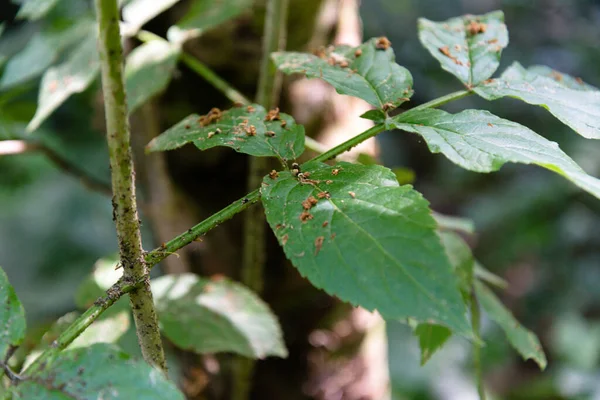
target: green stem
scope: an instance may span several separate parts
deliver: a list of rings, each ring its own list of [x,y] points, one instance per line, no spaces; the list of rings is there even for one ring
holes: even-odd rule
[[[256,98],[256,102],[269,110],[277,105],[281,88],[282,77],[270,59],[271,53],[285,49],[288,4],[288,0],[268,0],[265,19],[262,54]],[[241,281],[260,296],[264,286],[263,274],[266,257],[265,245],[266,231],[266,220],[264,210],[260,208],[256,208],[245,214],[244,227],[244,239],[243,260],[241,274]],[[249,398],[254,367],[254,360],[246,358],[238,357],[233,362],[232,400],[244,400]],[[258,157],[250,157],[249,162],[249,172],[247,184],[249,190],[260,186],[263,178],[269,171],[270,163],[268,158]]]
[[[160,247],[146,253],[145,258],[147,268],[151,268],[170,255],[234,216],[243,211],[260,200],[260,191],[256,189],[171,240]],[[137,288],[139,284],[128,284],[122,278],[109,289],[106,294],[98,299],[93,305],[56,339],[51,348],[42,353],[27,370],[29,371],[36,365],[40,365],[52,355],[64,349],[71,343],[108,308],[122,296]],[[384,125],[380,124],[375,126],[309,161],[325,161],[341,154],[365,140],[378,134],[385,130]],[[426,103],[431,107],[440,105],[452,100],[466,96],[463,92],[457,92]]]
[[[432,100],[410,109],[406,112],[412,112],[428,108],[435,108],[441,106],[445,104],[468,96],[473,94],[473,91],[462,90],[461,91],[457,91],[441,97]]]
[[[477,385],[477,389],[480,400],[486,400],[485,390],[481,362],[481,343],[478,341],[473,343],[473,364]],[[471,314],[473,330],[478,339],[480,336],[480,312],[478,300],[474,293],[474,288],[471,297]]]
[[[149,364],[154,365],[166,373],[166,362],[148,276],[148,270],[144,258],[137,210],[134,175],[130,141],[130,134],[126,98],[123,76],[123,55],[119,25],[119,12],[117,0],[95,0],[98,25],[98,44],[101,62],[102,81],[107,131],[107,139],[113,191],[113,215],[115,222],[124,279],[129,282],[141,282],[129,295],[139,343],[143,357]]]
[[[244,104],[249,104],[250,102],[246,97],[222,79],[219,76],[203,63],[196,58],[186,53],[182,52],[180,58],[187,66],[211,84],[218,90],[222,92],[225,96],[233,102],[238,102]]]

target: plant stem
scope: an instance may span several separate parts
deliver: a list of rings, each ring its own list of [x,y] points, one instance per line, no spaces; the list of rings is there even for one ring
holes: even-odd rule
[[[256,189],[184,232],[163,245],[145,254],[146,267],[150,269],[164,259],[211,230],[256,203],[260,200],[260,191]],[[41,354],[28,369],[29,372],[36,365],[40,365],[52,355],[64,349],[70,344],[107,309],[122,296],[136,289],[140,285],[128,283],[122,278],[107,290],[107,294],[97,299],[94,305],[78,318],[54,341],[52,347]],[[308,162],[325,161],[341,154],[365,140],[385,130],[384,124],[379,124],[324,153]],[[438,106],[454,99],[447,100],[448,95],[427,103],[431,106]],[[457,92],[453,96],[463,92]],[[465,97],[462,95],[456,98]],[[438,100],[446,99],[442,102]]]
[[[281,88],[281,75],[273,64],[270,58],[271,53],[282,50],[285,46],[288,4],[288,0],[268,0],[266,12],[263,39],[262,55],[256,99],[257,103],[269,109],[277,105]],[[260,296],[264,287],[263,274],[266,257],[265,244],[266,220],[264,212],[261,206],[246,213],[244,223],[244,243],[241,281]],[[241,357],[234,358],[232,369],[232,392],[231,399],[236,400],[244,400],[249,397],[254,369],[254,360]],[[270,164],[268,158],[252,157],[249,160],[248,190],[252,190],[260,185],[264,176],[268,173]]]
[[[186,53],[182,52],[180,55],[180,59],[191,69],[220,91],[229,99],[233,102],[238,102],[244,104],[249,104],[250,102],[246,97],[222,79],[213,71],[203,63],[196,58]]]
[[[473,366],[477,385],[477,389],[480,400],[486,400],[486,397],[481,364],[481,343],[478,341],[473,343]],[[473,288],[471,298],[471,314],[473,330],[479,339],[480,335],[480,311],[478,302]]]
[[[142,246],[136,202],[134,174],[130,143],[130,135],[126,99],[123,76],[123,54],[119,26],[119,13],[117,0],[95,0],[99,34],[98,44],[101,58],[102,81],[107,129],[107,135],[113,192],[113,212],[119,245],[121,263],[125,281],[142,283],[137,288],[129,293],[138,339],[143,357],[149,364],[154,365],[166,373],[166,363],[150,286],[148,274]]]
[[[432,100],[410,109],[406,112],[412,112],[428,108],[435,108],[445,104],[468,96],[473,94],[473,91],[462,90],[461,91],[457,91],[438,98]]]

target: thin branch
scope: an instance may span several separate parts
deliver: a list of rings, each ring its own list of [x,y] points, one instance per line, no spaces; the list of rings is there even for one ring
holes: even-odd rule
[[[473,365],[479,398],[481,400],[486,400],[485,390],[481,362],[481,347],[482,345],[479,340],[473,343]],[[480,312],[478,300],[472,288],[471,301],[471,315],[473,330],[478,339],[480,336]]]
[[[98,43],[101,60],[102,80],[107,130],[107,135],[113,192],[113,214],[116,226],[121,261],[124,271],[125,280],[131,282],[141,282],[139,287],[129,293],[138,339],[144,359],[150,364],[156,366],[165,372],[167,367],[151,291],[149,279],[142,246],[136,202],[134,174],[131,150],[127,107],[123,75],[123,54],[119,26],[119,13],[117,0],[95,0],[98,25]]]
[[[39,151],[45,155],[58,168],[65,173],[78,179],[83,185],[89,189],[108,196],[112,196],[112,190],[110,185],[90,175],[85,171],[65,158],[54,150],[42,143],[36,142],[30,142],[22,140],[9,140],[5,141],[0,141],[0,156],[5,155],[13,155]]]
[[[260,200],[260,191],[256,189],[218,212],[159,247],[145,254],[146,267],[150,269],[164,259],[208,232],[251,206]],[[108,308],[122,296],[137,288],[141,283],[130,283],[122,278],[109,289],[105,295],[96,300],[95,304],[77,319],[56,339],[51,348],[43,352],[26,371],[27,372],[44,363],[51,355],[64,349],[71,343]],[[385,130],[384,125],[375,126],[321,155],[308,161],[325,161],[333,158],[343,153],[362,141]],[[437,99],[428,103],[431,107],[441,105]],[[447,98],[447,95],[439,99]]]

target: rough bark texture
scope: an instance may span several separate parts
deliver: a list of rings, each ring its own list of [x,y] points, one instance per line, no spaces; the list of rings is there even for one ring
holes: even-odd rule
[[[129,294],[139,343],[145,360],[166,372],[166,364],[155,310],[142,246],[136,202],[134,174],[130,144],[130,135],[123,77],[123,56],[119,28],[119,12],[116,0],[96,0],[96,10],[99,27],[99,35],[98,42],[101,58],[103,92],[105,105],[106,125],[113,192],[113,216],[116,226],[121,262],[125,278],[132,282],[142,281],[140,287]]]

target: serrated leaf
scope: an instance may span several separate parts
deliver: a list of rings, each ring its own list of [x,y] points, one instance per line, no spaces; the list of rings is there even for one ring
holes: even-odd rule
[[[182,19],[177,25],[184,29],[198,29],[206,31],[232,19],[237,17],[249,9],[253,3],[251,0],[221,0],[216,2],[213,0],[195,0],[188,11]]]
[[[183,394],[177,390],[176,386],[166,378],[162,372],[148,365],[142,360],[135,360],[115,346],[108,344],[95,344],[90,346],[61,352],[52,357],[31,376],[22,381],[16,386],[11,387],[10,392],[16,399],[41,400],[69,400],[73,399],[84,400],[94,400],[98,399],[109,400],[125,399],[166,400],[184,400]]]
[[[448,340],[451,337],[452,333],[447,327],[435,324],[419,324],[414,331],[415,336],[417,336],[421,353],[421,365],[424,365],[432,357],[434,353],[442,347]]]
[[[477,94],[488,100],[494,100],[504,97],[512,97],[533,105],[539,105],[546,109],[562,122],[584,137],[592,139],[600,139],[600,91],[591,89],[594,87],[588,86],[586,90],[578,90],[570,88],[565,82],[557,82],[553,79],[539,74],[539,69],[531,71],[525,68],[515,61],[498,79],[494,79],[473,89]]]
[[[500,118],[486,111],[478,110],[466,110],[454,115],[438,109],[426,109],[414,113],[408,112],[386,121],[388,126],[416,133],[423,137],[432,153],[442,153],[451,161],[466,169],[477,172],[490,172],[498,170],[505,162],[512,162],[538,165],[564,176],[581,188],[600,199],[600,180],[588,175],[553,142],[546,139],[520,124]]]
[[[436,234],[436,224],[431,216],[427,201],[409,185],[399,186],[394,175],[389,169],[379,166],[365,166],[339,162],[333,167],[322,163],[309,163],[302,166],[304,173],[310,172],[310,180],[301,182],[286,171],[273,178],[266,176],[261,189],[267,220],[291,262],[315,286],[343,300],[370,310],[377,309],[385,319],[413,318],[418,321],[442,324],[467,337],[473,337],[466,315],[466,307],[461,298],[457,280]]]
[[[10,349],[21,344],[25,336],[26,321],[23,307],[16,294],[13,287],[9,282],[7,276],[2,268],[0,268],[0,360],[5,360],[6,356]]]
[[[168,9],[178,2],[180,0],[132,0],[125,5],[122,11],[123,19],[126,23],[123,32],[124,35],[129,36],[135,35],[141,28],[146,23],[155,17]]]
[[[17,18],[27,19],[32,20],[37,20],[43,17],[50,11],[54,8],[54,6],[61,0],[24,0],[17,14]]]
[[[219,146],[224,146],[232,148],[237,151],[255,156],[276,156],[283,160],[292,160],[300,156],[304,150],[304,126],[296,124],[291,116],[281,113],[276,120],[266,121],[267,111],[260,105],[254,104],[247,107],[237,107],[221,112],[209,113],[207,117],[200,117],[196,114],[192,114],[151,141],[145,148],[149,151],[162,151],[176,149],[192,141],[199,149],[204,150]],[[216,121],[210,119],[212,115],[221,115]],[[200,118],[206,118],[212,122],[208,124]]]
[[[151,285],[154,296],[161,329],[165,336],[180,348],[200,353],[231,352],[248,357],[261,359],[270,356],[287,357],[287,352],[282,337],[281,329],[275,316],[264,302],[246,287],[226,279],[209,280],[190,274],[165,276],[152,280]]]
[[[319,55],[293,52],[279,52],[272,55],[274,62],[278,68],[286,74],[299,73],[304,74],[308,78],[320,78],[332,85],[338,93],[360,98],[379,109],[392,109],[409,100],[413,93],[412,88],[413,80],[409,71],[395,62],[395,56],[392,48],[384,44],[377,45],[380,39],[372,39],[357,47],[340,46],[322,51]],[[381,113],[372,112],[362,115],[370,119],[377,118]]]
[[[549,67],[541,65],[535,65],[528,68],[526,72],[532,73],[552,79],[559,84],[567,88],[576,90],[593,91],[598,91],[598,88],[595,87],[584,82],[581,78],[577,77],[573,77],[569,75],[553,69]]]
[[[131,113],[151,98],[165,89],[170,81],[176,66],[178,57],[180,52],[180,48],[168,42],[156,40],[143,44],[132,51],[127,58],[125,70],[125,81],[128,105],[128,111]]]
[[[534,333],[523,327],[513,316],[490,289],[481,282],[475,282],[474,286],[478,301],[489,317],[497,323],[504,331],[510,343],[521,355],[525,360],[530,359],[534,360],[542,370],[546,368],[547,362],[546,357],[537,337]]]
[[[46,71],[41,81],[38,98],[38,107],[34,116],[26,128],[28,132],[33,131],[39,127],[43,121],[49,117],[65,100],[73,94],[83,92],[94,80],[98,75],[100,67],[95,35],[90,35],[73,51],[65,62]]]
[[[49,68],[58,58],[61,52],[66,48],[80,41],[84,36],[89,35],[94,27],[93,21],[83,18],[81,18],[71,25],[64,29],[47,29],[34,35],[27,43],[24,48],[7,62],[4,71],[0,80],[0,89],[4,90],[27,81],[41,74]]]
[[[467,15],[442,22],[435,22],[422,18],[418,21],[419,38],[424,47],[439,61],[443,69],[453,74],[467,86],[473,86],[488,79],[498,67],[502,50],[508,43],[508,34],[504,19],[503,11],[495,11],[481,16]]]

